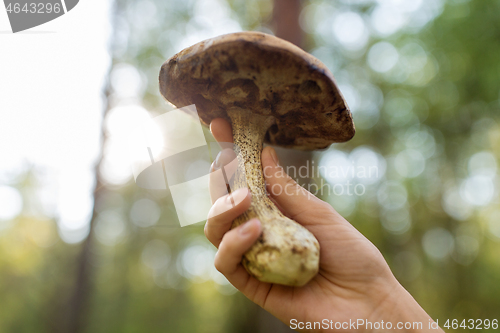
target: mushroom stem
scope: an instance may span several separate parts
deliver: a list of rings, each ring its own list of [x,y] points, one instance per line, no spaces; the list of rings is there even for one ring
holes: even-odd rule
[[[275,121],[274,116],[262,116],[240,109],[233,109],[227,112],[232,121],[233,135],[236,153],[238,156],[238,171],[235,179],[234,188],[248,187],[252,194],[252,206],[246,214],[253,210],[261,211],[270,205],[275,209],[274,205],[267,196],[261,163],[261,154],[263,147],[263,143],[265,134],[269,128]],[[258,215],[254,215],[248,218],[256,217]]]
[[[242,262],[247,271],[261,281],[292,286],[301,286],[305,284],[318,272],[319,260],[319,245],[315,237],[309,231],[299,224],[285,216],[281,212],[268,197],[261,162],[261,156],[265,134],[269,128],[275,121],[274,116],[259,115],[247,110],[234,108],[227,111],[232,123],[234,143],[238,159],[238,169],[235,175],[233,189],[248,187],[252,194],[252,204],[246,212],[233,221],[233,229],[252,218],[257,218],[261,221],[262,233],[259,239],[245,254]],[[279,193],[287,189],[276,189]]]

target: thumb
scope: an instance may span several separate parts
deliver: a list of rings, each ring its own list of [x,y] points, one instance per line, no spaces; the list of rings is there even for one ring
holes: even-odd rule
[[[332,213],[332,208],[327,204],[315,196],[297,183],[294,179],[290,177],[280,165],[276,152],[272,147],[265,147],[262,153],[262,161],[263,171],[266,182],[266,187],[270,196],[291,218],[296,220],[301,223],[307,223],[307,221],[301,221],[301,216],[307,216],[312,212],[319,213],[317,212]]]

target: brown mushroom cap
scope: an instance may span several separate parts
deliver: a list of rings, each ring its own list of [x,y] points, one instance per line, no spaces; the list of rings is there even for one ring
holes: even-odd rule
[[[314,57],[292,44],[279,38],[259,32],[240,32],[221,36],[203,41],[183,50],[169,59],[162,65],[159,78],[161,94],[172,104],[178,108],[194,104],[203,123],[208,126],[213,118],[223,118],[230,120],[225,110],[235,107],[245,109],[261,115],[273,115],[277,122],[269,128],[264,141],[275,145],[306,150],[327,148],[332,142],[346,142],[354,136],[355,131],[351,113],[330,72],[324,64]]]

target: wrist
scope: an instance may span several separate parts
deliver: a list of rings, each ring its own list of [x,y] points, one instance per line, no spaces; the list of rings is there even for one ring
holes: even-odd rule
[[[376,322],[379,324],[366,327],[366,331],[375,332],[423,332],[438,333],[443,332],[435,323],[434,321],[416,301],[406,289],[394,278],[394,279],[386,288],[385,293],[376,307],[371,318],[372,323]],[[380,325],[383,321],[384,325]]]

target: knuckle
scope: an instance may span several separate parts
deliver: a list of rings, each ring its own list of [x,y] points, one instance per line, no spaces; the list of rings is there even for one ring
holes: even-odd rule
[[[284,186],[287,194],[296,194],[300,192],[301,188],[296,182],[294,179],[288,176],[285,180]]]
[[[222,273],[223,273],[223,262],[220,257],[220,249],[216,254],[214,260],[214,265],[217,270],[218,271]]]
[[[209,229],[208,225],[209,223],[208,220],[205,224],[204,229],[204,234],[207,239],[209,238]]]
[[[322,200],[318,200],[318,207],[323,210],[329,212],[333,212],[334,210],[332,206],[328,203]]]
[[[315,212],[320,216],[328,218],[328,219],[337,220],[340,218],[343,219],[343,217],[328,203],[324,201],[320,200],[319,200],[318,204],[318,208]]]
[[[224,194],[215,201],[214,205],[213,205],[216,210],[217,208],[218,207],[219,207],[224,204],[225,201],[227,200],[228,194]]]
[[[229,235],[231,234],[230,232],[226,232],[222,237],[218,248],[218,252],[217,252],[219,256],[223,255],[227,253],[231,253],[234,252],[234,244],[230,238]]]
[[[216,200],[209,211],[208,216],[207,223],[209,223],[217,225],[225,222],[221,215],[227,211],[228,210],[225,206],[224,201],[226,197],[227,196],[222,196]]]
[[[288,186],[296,186],[297,184],[295,180],[291,177],[290,176],[286,176],[285,179],[285,184]]]
[[[229,243],[228,245],[228,240],[227,233],[223,234],[221,240],[219,247],[219,251],[217,252],[223,251],[223,252],[227,250]]]

